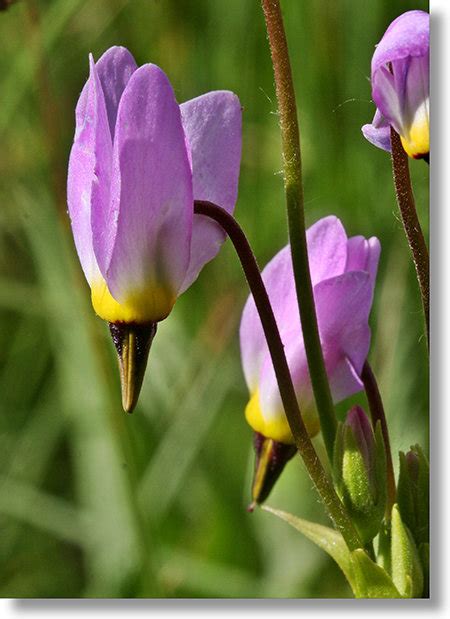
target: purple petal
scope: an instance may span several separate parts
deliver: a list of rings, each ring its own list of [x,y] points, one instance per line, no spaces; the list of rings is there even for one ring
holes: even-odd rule
[[[184,103],[180,106],[183,125],[192,156],[194,199],[209,201],[221,206],[232,214],[237,198],[238,183],[241,152],[241,108],[239,100],[232,92],[218,91],[209,93]],[[225,239],[222,229],[214,222],[203,216],[195,215],[193,223],[190,264],[181,291],[186,290],[197,277],[202,267],[216,255]]]
[[[307,242],[312,284],[313,286],[320,281],[342,274],[344,272],[347,258],[347,237],[341,221],[336,216],[329,216],[321,219],[310,227],[307,231]]]
[[[313,286],[319,281],[341,274],[345,271],[347,259],[347,236],[340,220],[332,215],[318,221],[307,230],[307,240]],[[286,332],[296,332],[302,339],[298,305],[293,274],[291,253],[289,244],[281,250],[264,268],[262,275],[275,315],[282,339]],[[254,388],[257,382],[262,362],[267,351],[267,346],[258,314],[252,296],[250,296],[244,308],[240,330],[241,354],[245,377],[250,390]]]
[[[310,411],[313,405],[313,398],[312,391],[304,346],[302,338],[298,338],[298,332],[292,332],[283,339],[286,356],[302,414],[305,415],[306,411]],[[259,378],[259,397],[262,414],[267,422],[273,421],[282,415],[284,416],[284,409],[279,391],[278,385],[270,355],[267,353],[263,361]]]
[[[100,269],[104,275],[111,293],[119,301],[125,300],[128,296],[151,287],[177,293],[184,278],[189,260],[193,210],[192,177],[179,108],[167,76],[155,65],[147,64],[135,71],[129,81],[121,98],[117,116],[114,152],[111,201],[108,210],[97,212],[93,223],[94,245]],[[102,234],[106,226],[107,234]]]
[[[410,57],[419,57],[425,55],[429,49],[429,14],[423,11],[417,10],[412,10],[401,15],[392,22],[386,31],[380,42],[377,46],[372,59],[372,77],[379,68],[395,61]]]
[[[356,236],[348,239],[346,272],[353,271],[364,271],[368,272],[373,282],[375,281],[381,249],[380,241],[376,237],[372,237],[366,240],[363,236]]]
[[[94,255],[91,225],[91,209],[107,205],[109,198],[109,185],[112,151],[112,147],[104,98],[103,93],[93,60],[91,55],[90,60],[90,76],[84,91],[80,97],[76,111],[76,133],[70,156],[68,178],[68,205],[76,247],[84,273],[89,283],[99,276],[97,262]]]
[[[262,275],[282,338],[284,332],[293,330],[301,334],[298,308],[293,277],[290,246],[288,245],[278,252],[263,270]],[[257,310],[252,296],[250,295],[244,308],[240,328],[241,355],[245,378],[250,391],[253,391],[256,387],[264,358],[267,353],[267,345]]]
[[[343,359],[347,358],[358,375],[367,356],[370,343],[370,330],[368,326],[368,319],[373,297],[373,282],[368,272],[352,271],[332,279],[321,282],[315,287],[314,292],[319,329],[327,370],[332,382],[334,370],[339,369],[339,375],[342,370],[338,365]],[[340,385],[339,381],[333,386],[341,394],[346,391],[348,386],[354,382],[353,378],[349,383]]]
[[[372,60],[372,97],[379,111],[400,135],[406,152],[413,157],[421,157],[429,153],[429,112],[428,108],[429,92],[429,15],[422,11],[411,11],[402,15],[391,24],[377,47]]]
[[[332,367],[328,373],[330,388],[332,394],[333,402],[337,404],[348,397],[363,390],[364,386],[359,376],[361,369],[358,374],[352,363],[346,356],[339,358],[336,364]]]
[[[115,133],[115,126],[119,102],[122,94],[132,74],[137,68],[134,58],[125,47],[115,46],[108,49],[100,58],[95,65],[100,82],[103,91],[111,137],[112,141]],[[77,124],[83,122],[89,87],[89,78],[81,92],[76,109],[76,114]]]
[[[132,55],[125,47],[115,46],[108,49],[100,58],[97,62],[96,66],[104,94],[111,136],[114,139],[116,121],[118,108],[121,97],[130,78],[137,69],[136,63]]]
[[[361,389],[361,382],[357,376],[367,355],[370,338],[370,331],[367,325],[380,251],[379,241],[374,237],[368,240],[361,237],[347,238],[341,223],[336,217],[328,217],[319,221],[307,231],[308,245],[312,258],[311,268],[315,278],[314,292],[320,335],[324,347],[326,364],[333,387],[333,395],[337,401]],[[297,383],[299,390],[304,376],[305,359],[300,360],[300,356],[304,355],[303,342],[293,275],[290,247],[286,246],[264,268],[262,275],[274,312],[281,337],[290,356],[289,364],[293,372],[299,372]],[[251,295],[244,308],[240,329],[241,355],[245,378],[250,392],[254,392],[260,381],[263,365],[267,365],[268,351],[260,320]],[[302,396],[304,401],[309,401],[310,388],[309,381]],[[321,264],[320,257],[321,247],[323,251]],[[266,395],[272,392],[269,386]]]
[[[320,426],[314,402],[308,367],[303,342],[296,332],[286,333],[283,342],[288,363],[303,419],[309,434],[313,437],[318,431]],[[277,381],[270,357],[268,353],[263,361],[259,378],[259,389],[258,394],[261,414],[265,422],[272,431],[277,427],[277,432],[289,433],[289,427],[286,419]]]
[[[390,127],[389,121],[385,120],[377,108],[372,124],[365,124],[362,128],[362,132],[365,138],[371,143],[377,147],[386,151],[391,152]]]
[[[403,70],[397,71],[393,73],[386,67],[381,67],[372,75],[372,97],[380,113],[400,135],[404,132],[404,124],[403,111],[405,103],[404,97],[405,91],[405,75]],[[409,61],[402,60],[397,62],[404,64]]]

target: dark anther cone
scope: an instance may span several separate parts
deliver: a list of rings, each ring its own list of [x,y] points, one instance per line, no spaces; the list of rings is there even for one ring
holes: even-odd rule
[[[118,355],[119,363],[123,408],[126,412],[131,413],[136,405],[138,400],[146,368],[150,348],[157,329],[157,323],[153,322],[143,324],[127,323],[119,322],[117,323],[109,323],[110,332]]]
[[[256,454],[256,458],[252,489],[252,503],[248,508],[251,512],[257,504],[261,504],[266,500],[288,461],[294,456],[297,450],[294,445],[285,444],[266,437],[259,433],[254,432],[254,445]]]

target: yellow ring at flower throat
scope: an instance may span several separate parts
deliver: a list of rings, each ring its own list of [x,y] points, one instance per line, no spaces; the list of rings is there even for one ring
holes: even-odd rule
[[[135,292],[131,292],[123,303],[119,303],[111,294],[104,279],[93,283],[91,290],[91,298],[93,307],[98,316],[107,321],[113,323],[117,322],[138,323],[157,322],[166,318],[172,309],[176,299],[176,295],[171,291],[159,285],[148,286],[145,288]]]
[[[429,140],[429,118],[424,114],[420,119],[413,123],[410,128],[407,136],[400,136],[402,145],[406,153],[411,157],[416,159],[421,158],[429,154],[430,147]]]
[[[266,437],[285,444],[294,444],[294,440],[287,420],[283,410],[278,416],[269,420],[265,419],[260,406],[259,393],[257,389],[250,399],[246,407],[245,412],[246,419],[252,429]],[[306,411],[301,410],[304,423],[311,438],[319,432],[320,424],[317,414],[314,410],[309,409]]]

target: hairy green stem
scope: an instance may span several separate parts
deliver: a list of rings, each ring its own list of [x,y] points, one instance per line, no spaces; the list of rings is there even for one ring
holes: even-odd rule
[[[269,41],[274,72],[282,141],[283,166],[289,233],[294,275],[306,353],[313,391],[320,420],[322,433],[329,458],[332,463],[337,423],[322,351],[318,328],[307,251],[304,209],[300,139],[295,96],[287,43],[279,0],[261,0]]]
[[[396,197],[401,216],[404,229],[412,255],[420,290],[426,327],[427,343],[429,343],[429,253],[417,214],[410,176],[409,169],[408,157],[404,150],[399,135],[391,126],[391,157]]]
[[[393,505],[396,501],[396,490],[395,477],[392,458],[388,428],[383,404],[375,376],[368,361],[366,361],[361,374],[361,378],[363,382],[370,410],[373,427],[375,431],[377,421],[380,421],[385,448],[387,471],[387,486],[386,519],[390,520]]]
[[[195,213],[209,217],[218,223],[228,235],[234,246],[239,258],[257,308],[267,342],[287,419],[297,447],[302,457],[308,472],[333,522],[342,535],[350,550],[363,547],[359,537],[347,513],[322,465],[309,436],[302,418],[280,335],[274,314],[255,258],[245,235],[233,216],[219,206],[205,201],[195,201]]]

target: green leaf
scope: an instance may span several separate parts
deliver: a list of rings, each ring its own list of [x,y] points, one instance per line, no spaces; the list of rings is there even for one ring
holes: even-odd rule
[[[265,505],[261,508],[271,513],[285,521],[304,535],[333,558],[343,572],[353,591],[356,598],[398,598],[402,597],[389,576],[383,568],[372,561],[363,549],[358,549],[352,552],[347,547],[343,538],[340,533],[328,527],[299,518],[289,513]]]

